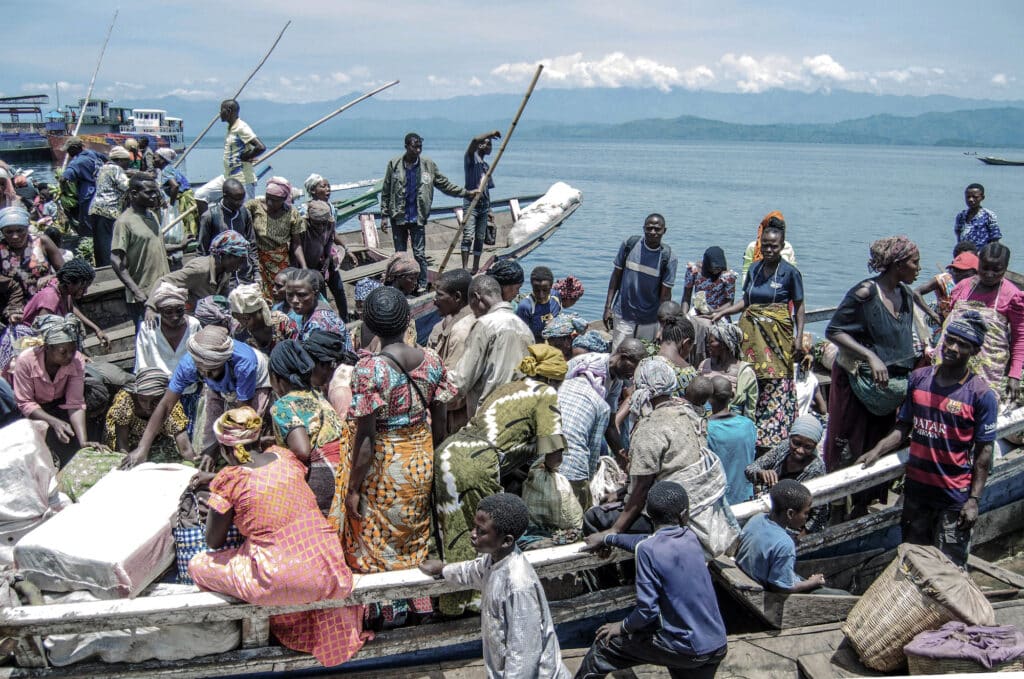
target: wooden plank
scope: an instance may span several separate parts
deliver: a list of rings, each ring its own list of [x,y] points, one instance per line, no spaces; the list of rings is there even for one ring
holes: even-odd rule
[[[1011,571],[973,555],[969,555],[967,564],[969,568],[976,570],[1019,589],[1024,589],[1024,577]]]
[[[270,620],[268,615],[264,614],[260,615],[254,615],[242,620],[241,639],[241,644],[243,648],[253,648],[266,646],[269,642],[270,634]]]
[[[831,319],[837,307],[828,307],[811,310],[807,310],[805,313],[805,323],[811,323],[827,321]]]

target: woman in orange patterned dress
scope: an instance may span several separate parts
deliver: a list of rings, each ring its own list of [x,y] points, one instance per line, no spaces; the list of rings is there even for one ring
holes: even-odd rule
[[[403,337],[411,316],[405,296],[395,288],[384,287],[374,290],[366,299],[363,319],[369,330],[381,340],[381,353],[361,359],[354,370],[350,415],[356,419],[352,472],[345,498],[336,493],[334,503],[346,505],[343,543],[350,566],[357,572],[366,573],[414,568],[427,557],[430,534],[430,502],[433,479],[434,446],[445,439],[446,404],[457,392],[436,352],[403,344]],[[429,612],[424,601],[412,601],[419,613]],[[396,605],[391,608],[399,615],[404,607]],[[332,516],[341,514],[333,507]]]
[[[189,572],[200,588],[233,596],[253,604],[268,606],[296,605],[348,597],[354,582],[336,533],[318,508],[315,496],[305,480],[307,468],[286,448],[273,446],[259,453],[260,417],[248,406],[228,411],[213,426],[227,464],[211,481],[206,541],[214,550],[223,544],[229,527],[234,524],[247,539],[240,548],[197,554],[189,563]],[[291,649],[313,654],[324,667],[344,663],[361,648],[365,638],[362,632],[362,605],[271,616],[270,630],[281,644]]]

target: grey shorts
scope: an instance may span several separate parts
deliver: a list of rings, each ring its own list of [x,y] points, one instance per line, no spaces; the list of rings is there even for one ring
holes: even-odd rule
[[[904,543],[935,546],[959,566],[964,567],[969,554],[971,535],[971,528],[963,529],[957,525],[961,508],[957,506],[942,507],[918,500],[909,494],[905,494],[900,526]]]

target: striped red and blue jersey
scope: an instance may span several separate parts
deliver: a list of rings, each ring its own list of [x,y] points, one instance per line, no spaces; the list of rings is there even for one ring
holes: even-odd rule
[[[910,424],[910,456],[906,469],[906,491],[925,501],[940,506],[960,506],[969,498],[972,477],[974,443],[995,441],[998,401],[996,394],[981,377],[971,374],[962,381],[948,386],[941,386],[935,381],[936,368],[926,367],[911,372],[907,397],[898,414],[898,421]]]

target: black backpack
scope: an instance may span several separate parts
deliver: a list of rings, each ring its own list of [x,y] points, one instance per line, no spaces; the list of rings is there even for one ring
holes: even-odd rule
[[[669,263],[672,256],[671,246],[663,243],[661,246],[659,272],[661,278],[664,279],[669,267]],[[627,260],[632,251],[640,241],[642,237],[639,235],[630,236],[626,241],[626,258]]]

